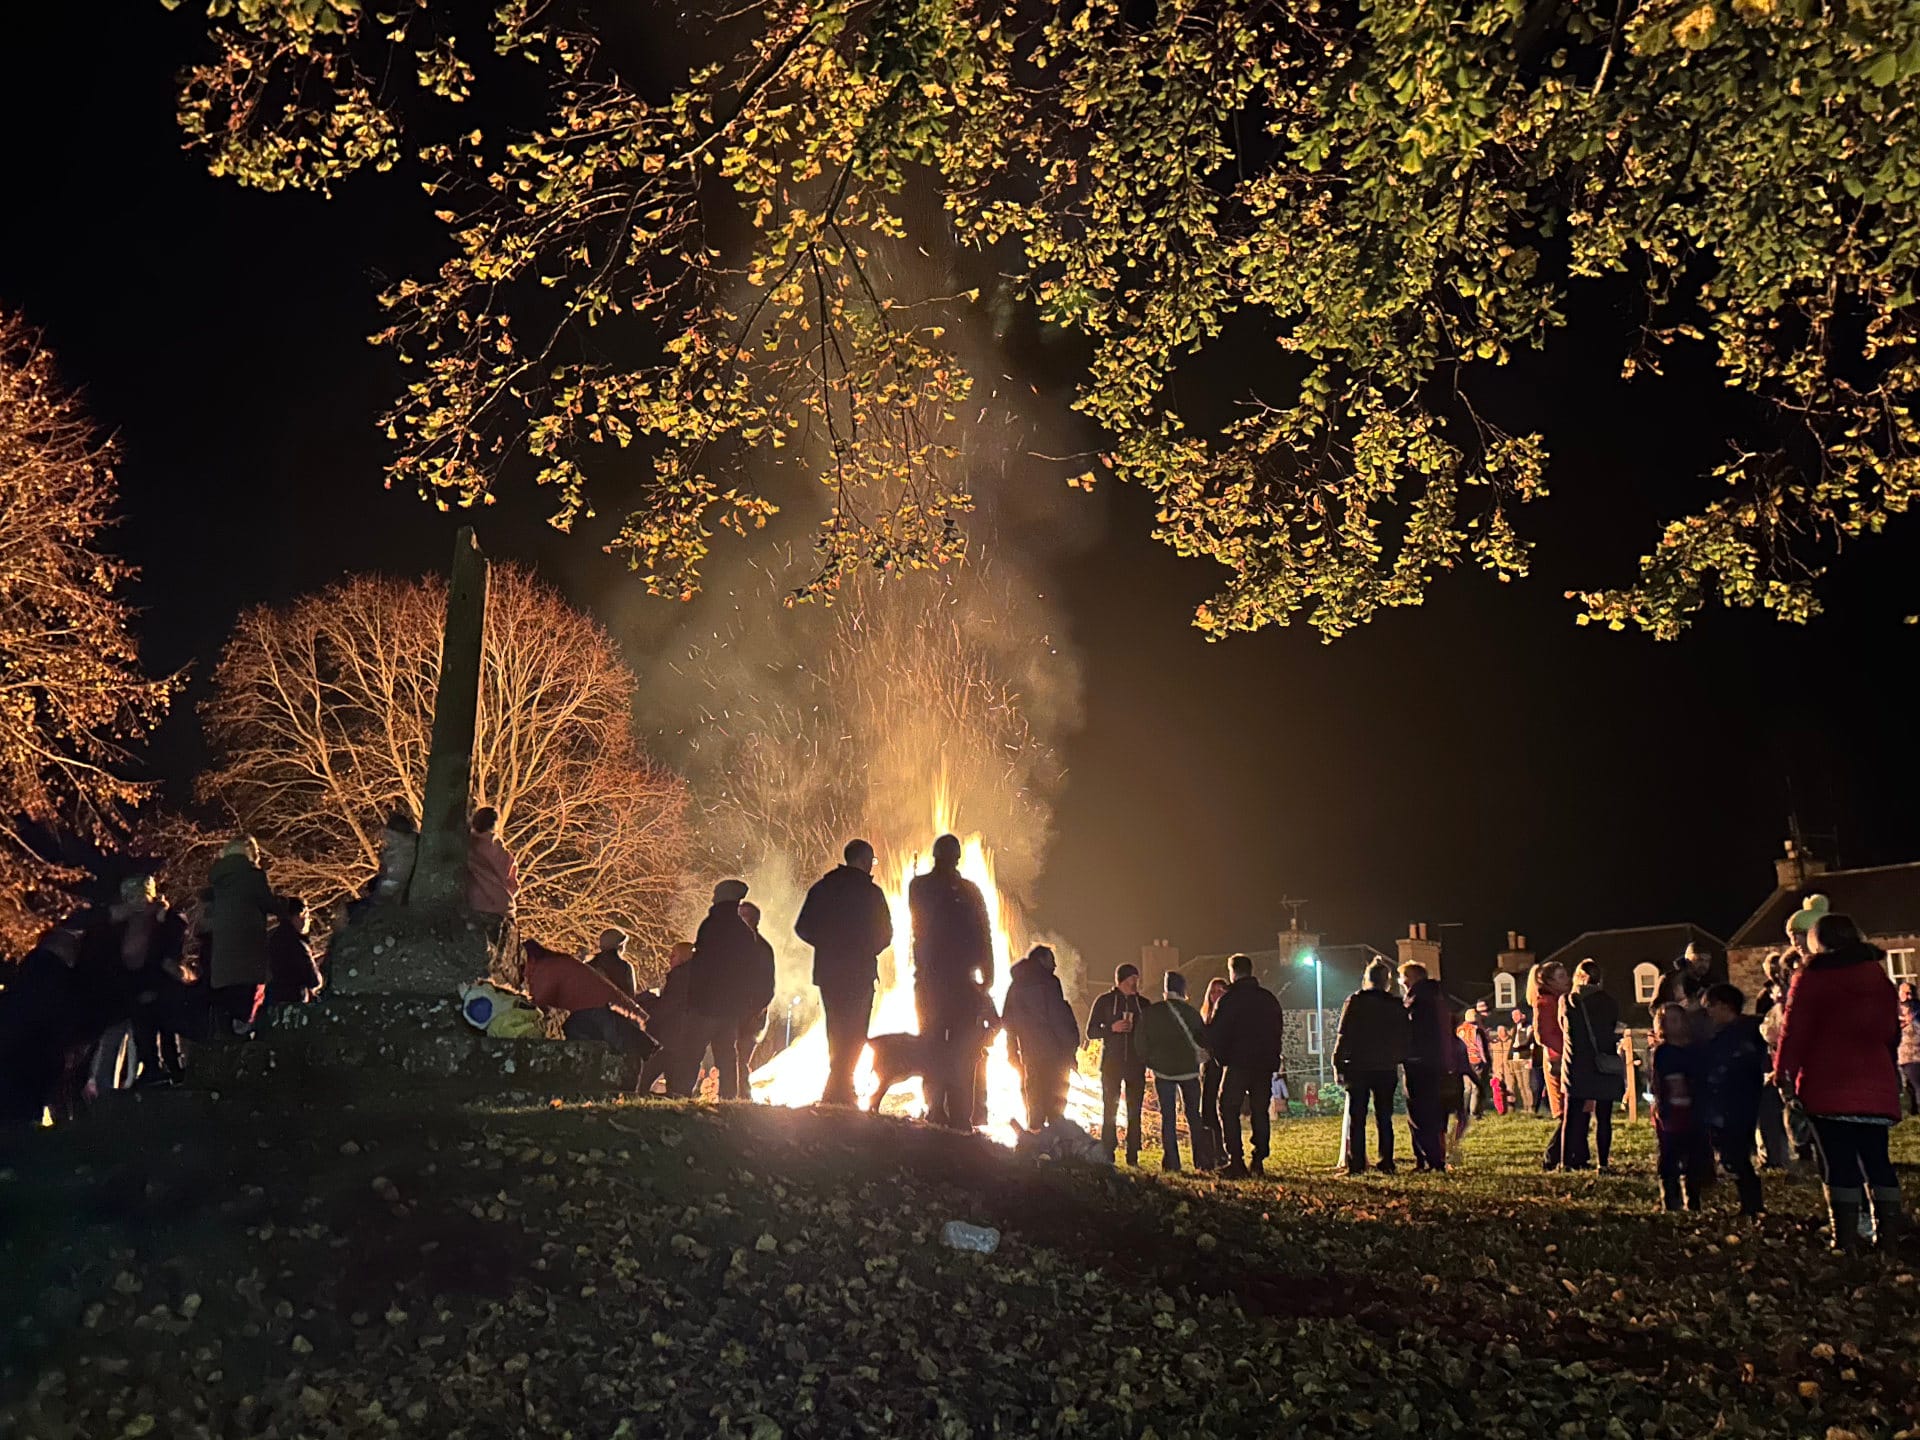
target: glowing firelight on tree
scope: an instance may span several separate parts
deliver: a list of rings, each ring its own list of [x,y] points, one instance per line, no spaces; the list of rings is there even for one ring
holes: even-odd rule
[[[869,1033],[875,1035],[916,1032],[908,884],[914,875],[929,867],[931,839],[942,834],[959,833],[954,802],[944,777],[934,788],[927,851],[879,848],[876,877],[886,890],[894,934],[892,949],[881,957],[880,982]],[[819,1102],[827,1078],[828,1058],[824,1020],[817,1016],[806,1031],[751,1075],[754,1100],[793,1108]],[[1017,911],[999,894],[991,851],[978,832],[962,835],[961,874],[981,888],[992,927],[994,975],[991,993],[997,1010],[1004,1004],[1011,963],[1025,948]],[[1009,1057],[1007,1038],[1003,1032],[995,1036],[986,1065],[986,1133],[1003,1144],[1013,1141],[1010,1120],[1026,1120],[1019,1073]],[[1099,1113],[1098,1091],[1076,1072],[1068,1099],[1069,1114],[1082,1124],[1090,1124]],[[899,1084],[883,1103],[886,1112],[918,1117],[926,1111],[919,1080]],[[863,1051],[856,1073],[856,1094],[863,1109],[870,1105],[877,1083],[869,1051]]]

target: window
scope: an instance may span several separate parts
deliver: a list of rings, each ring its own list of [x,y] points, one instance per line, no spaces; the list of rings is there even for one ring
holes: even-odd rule
[[[1649,1004],[1654,1000],[1659,988],[1661,976],[1658,967],[1650,963],[1643,963],[1635,967],[1633,974],[1636,1001],[1643,1005]]]
[[[1320,1054],[1322,1049],[1322,1012],[1314,1010],[1307,1013],[1306,1039],[1307,1053],[1315,1055]]]
[[[1889,976],[1897,984],[1912,981],[1920,981],[1920,965],[1916,965],[1916,951],[1911,949],[1888,950],[1886,963]]]
[[[1510,973],[1502,971],[1495,974],[1493,984],[1494,1007],[1504,1015],[1517,1006],[1517,986],[1515,977]]]

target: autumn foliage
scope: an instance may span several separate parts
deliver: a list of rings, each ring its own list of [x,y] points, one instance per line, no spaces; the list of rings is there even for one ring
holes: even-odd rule
[[[171,684],[142,675],[123,590],[134,571],[96,548],[113,519],[113,446],[97,433],[74,396],[60,387],[50,351],[21,319],[0,310],[0,948],[18,953],[81,875],[51,852],[63,833],[95,845],[110,845],[125,832],[128,810],[145,796],[147,787],[129,778],[122,743],[141,736],[166,709]]]
[[[445,608],[444,581],[356,576],[283,608],[259,607],[242,615],[214,674],[214,695],[201,707],[216,761],[198,780],[197,799],[261,841],[276,888],[323,905],[358,891],[375,868],[383,820],[397,807],[421,813]],[[684,788],[678,778],[648,760],[631,735],[630,706],[637,682],[601,629],[524,570],[503,565],[491,574],[474,772],[474,803],[498,808],[502,838],[519,859],[521,929],[554,944],[585,945],[606,925],[622,926],[649,950],[663,946],[680,896],[686,835]],[[209,858],[185,827],[170,831],[178,884]]]

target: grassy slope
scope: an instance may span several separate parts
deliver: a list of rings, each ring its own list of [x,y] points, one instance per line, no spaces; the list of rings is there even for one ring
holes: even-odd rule
[[[0,1294],[20,1304],[0,1351],[0,1435],[69,1436],[713,1436],[1438,1436],[1891,1435],[1920,1424],[1920,1289],[1904,1261],[1834,1262],[1814,1248],[1812,1186],[1775,1187],[1776,1216],[1760,1231],[1738,1225],[1725,1195],[1701,1218],[1655,1214],[1644,1125],[1623,1135],[1621,1176],[1542,1176],[1534,1164],[1545,1126],[1532,1120],[1483,1122],[1454,1176],[1348,1179],[1330,1174],[1335,1122],[1293,1121],[1278,1130],[1277,1181],[1261,1185],[1025,1168],[994,1146],[861,1117],[631,1104],[486,1113],[443,1101],[297,1111],[178,1095],[140,1101],[77,1131],[42,1138],[0,1184]],[[948,1217],[1000,1225],[1007,1240],[991,1258],[948,1252],[934,1238]]]

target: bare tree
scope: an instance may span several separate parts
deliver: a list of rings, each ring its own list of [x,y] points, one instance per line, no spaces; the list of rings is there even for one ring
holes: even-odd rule
[[[148,787],[127,778],[121,742],[138,738],[164,713],[173,685],[143,675],[121,590],[134,571],[95,548],[113,517],[112,444],[97,433],[74,396],[62,390],[41,336],[16,316],[0,310],[0,946],[19,951],[51,911],[70,900],[68,888],[83,876],[52,853],[65,833],[95,845],[113,845],[125,831],[128,809],[145,797]]]
[[[420,813],[439,664],[445,582],[358,575],[283,608],[260,607],[243,614],[214,674],[215,694],[202,707],[217,762],[197,783],[198,798],[259,839],[270,858],[275,887],[324,905],[357,891],[375,867],[383,821],[397,807]],[[687,830],[684,785],[640,750],[630,731],[635,679],[602,629],[521,568],[501,566],[490,582],[474,780],[476,801],[499,809],[502,835],[519,860],[521,928],[551,943],[581,945],[605,925],[619,925],[656,953],[665,947],[682,893]],[[174,827],[168,845],[183,878],[192,873],[194,842],[186,827]]]

